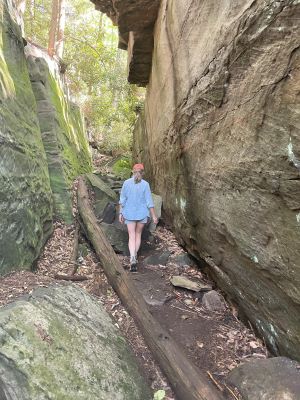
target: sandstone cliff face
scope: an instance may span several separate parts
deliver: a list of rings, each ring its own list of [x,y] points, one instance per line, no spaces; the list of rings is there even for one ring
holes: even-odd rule
[[[173,224],[177,234],[192,254],[199,258],[209,255],[212,260],[211,271],[224,289],[239,305],[252,324],[259,330],[275,353],[283,354],[300,359],[300,133],[300,23],[300,1],[251,0],[246,1],[188,0],[162,0],[155,29],[153,63],[144,114],[137,125],[135,133],[135,158],[144,162],[156,192],[163,196],[165,214]]]
[[[53,194],[55,215],[68,223],[72,223],[72,206],[70,190],[75,177],[83,173],[91,171],[91,156],[89,151],[87,139],[81,114],[79,108],[75,104],[71,103],[64,91],[64,87],[57,63],[47,55],[45,51],[33,45],[27,44],[26,49],[27,62],[33,91],[36,99],[39,123],[48,163],[51,187]]]
[[[52,230],[52,199],[46,158],[41,138],[36,112],[36,105],[30,82],[24,54],[24,49],[20,29],[13,17],[13,9],[10,1],[0,0],[0,117],[1,121],[0,136],[0,274],[5,273],[12,269],[29,268],[38,255],[42,246]]]
[[[153,30],[160,4],[160,0],[90,0],[95,4],[96,8],[102,12],[107,14],[118,27],[119,31],[119,48],[128,50],[128,82],[135,83],[145,87],[149,81],[149,77],[151,69],[153,46]]]
[[[44,243],[52,231],[53,202],[54,198],[54,215],[70,223],[72,222],[72,208],[70,194],[72,181],[77,175],[91,170],[91,161],[80,110],[65,97],[59,75],[49,60],[41,54],[36,47],[34,54],[28,54],[28,66],[25,58],[23,41],[13,2],[9,0],[0,0],[0,116],[1,120],[0,141],[0,274],[4,274],[12,270],[21,269],[30,269],[34,261],[39,255]]]

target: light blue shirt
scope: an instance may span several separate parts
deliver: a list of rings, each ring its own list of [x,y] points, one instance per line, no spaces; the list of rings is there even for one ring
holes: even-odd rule
[[[134,183],[134,178],[130,178],[125,181],[122,187],[121,191],[119,204],[121,204],[122,208],[122,213],[125,219],[130,220],[141,220],[149,216],[149,209],[155,206],[154,205],[151,193],[150,187],[148,182],[142,179],[139,183]]]

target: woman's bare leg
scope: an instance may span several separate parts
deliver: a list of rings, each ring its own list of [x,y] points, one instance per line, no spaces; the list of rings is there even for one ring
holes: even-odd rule
[[[136,222],[132,222],[128,224],[127,223],[127,227],[129,236],[129,240],[128,244],[130,255],[131,257],[136,256],[136,228],[137,224]]]
[[[135,232],[135,252],[136,250],[135,256],[136,256],[140,247],[141,243],[141,237],[143,229],[145,225],[146,224],[138,222],[136,225]]]

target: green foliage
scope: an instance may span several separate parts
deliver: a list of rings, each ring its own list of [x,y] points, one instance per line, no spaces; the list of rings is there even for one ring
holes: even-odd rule
[[[115,162],[112,168],[114,174],[122,178],[123,179],[127,179],[131,176],[132,166],[132,162],[131,158],[127,157],[122,157],[122,158]]]
[[[154,395],[154,399],[152,400],[164,400],[165,398],[166,393],[165,392],[164,390],[160,390],[156,391]]]
[[[136,119],[135,110],[140,107],[144,94],[143,89],[128,84],[126,75],[126,53],[118,48],[118,30],[107,17],[94,9],[94,6],[90,0],[67,0],[67,8],[64,55],[64,62],[67,66],[66,79],[68,83],[73,100],[80,105],[86,118],[89,134],[93,141],[97,142],[103,150],[121,153],[130,149],[133,126]],[[47,47],[48,35],[51,12],[51,0],[34,0],[34,14],[28,6],[25,15],[25,30],[29,39],[43,47]]]

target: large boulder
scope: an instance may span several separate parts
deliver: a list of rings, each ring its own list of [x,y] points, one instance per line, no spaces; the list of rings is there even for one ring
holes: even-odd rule
[[[134,134],[134,158],[144,162],[146,171],[155,191],[163,196],[165,219],[172,224],[179,240],[198,259],[211,257],[210,269],[219,284],[240,307],[251,323],[264,337],[270,349],[276,354],[284,354],[300,360],[300,290],[300,216],[299,212],[300,168],[299,98],[300,70],[300,1],[244,0],[222,2],[215,0],[200,2],[196,0],[180,1],[162,0],[155,28],[152,70],[143,113]]]
[[[237,387],[244,400],[298,400],[300,397],[300,364],[285,357],[276,357],[271,359],[250,361],[232,370],[228,377],[228,381],[232,384]]]
[[[116,253],[120,253],[125,255],[129,255],[128,244],[128,235],[126,225],[122,225],[116,221],[116,222],[112,224],[108,224],[103,222],[100,225],[100,226],[105,234],[109,242],[115,251]]]
[[[101,218],[106,207],[108,203],[113,203],[117,204],[118,200],[118,196],[111,188],[108,183],[105,182],[99,177],[95,174],[90,173],[86,175],[88,182],[94,193],[95,197],[94,205],[95,213],[98,218]]]
[[[44,400],[48,399],[83,400],[151,400],[150,392],[140,372],[136,361],[127,344],[100,303],[75,285],[59,285],[35,290],[31,295],[21,298],[0,310],[0,398],[4,400]]]
[[[52,198],[46,157],[36,113],[36,104],[29,78],[24,52],[24,46],[20,28],[17,24],[12,2],[8,0],[0,0],[0,114],[1,127],[0,140],[0,274],[4,274],[12,270],[21,269],[29,269],[40,253],[42,247],[52,231]]]

